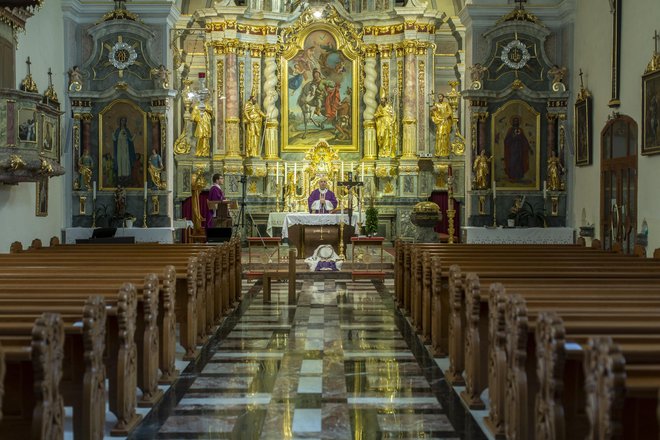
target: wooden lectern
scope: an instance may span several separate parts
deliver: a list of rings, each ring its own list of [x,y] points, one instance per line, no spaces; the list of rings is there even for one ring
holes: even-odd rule
[[[217,201],[207,200],[207,206],[209,210],[213,211],[214,214],[211,220],[212,224],[207,226],[208,229],[210,227],[215,228],[232,228],[232,220],[229,214],[229,207],[236,202],[226,201],[228,200],[221,201]]]

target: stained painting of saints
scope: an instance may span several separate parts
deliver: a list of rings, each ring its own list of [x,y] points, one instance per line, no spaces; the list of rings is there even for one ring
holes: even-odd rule
[[[334,35],[329,30],[319,29],[311,31],[304,39],[303,47],[293,52],[293,56],[286,60],[286,85],[285,108],[288,108],[285,119],[284,147],[294,149],[306,149],[323,139],[338,147],[357,147],[356,104],[355,81],[357,77],[357,64],[343,51]]]
[[[100,116],[99,130],[100,158],[99,169],[102,170],[101,177],[101,188],[113,188],[120,185],[125,188],[143,188],[146,176],[145,156],[146,140],[146,114],[131,103],[127,101],[120,100],[113,103],[101,112]]]
[[[538,190],[539,173],[540,114],[524,102],[515,100],[507,103],[493,114],[493,131],[494,157],[493,164],[494,170],[492,174],[498,189],[502,188]]]

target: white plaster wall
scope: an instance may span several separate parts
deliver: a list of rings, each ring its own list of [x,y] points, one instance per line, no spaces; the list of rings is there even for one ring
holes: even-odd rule
[[[601,0],[579,0],[576,5],[574,50],[573,93],[579,88],[578,70],[583,68],[585,85],[593,94],[594,114],[593,128],[594,144],[594,160],[592,166],[576,168],[572,185],[573,225],[580,226],[582,209],[586,211],[588,223],[596,223],[596,237],[601,236],[598,224],[600,217],[600,132],[612,111],[607,105],[610,98],[611,17],[608,2]],[[633,118],[638,125],[638,139],[641,147],[641,77],[653,51],[653,31],[660,28],[660,9],[656,0],[637,0],[633,2],[623,2],[622,18],[621,87],[620,95],[621,105],[618,111]],[[658,199],[660,156],[640,156],[638,162],[638,231],[644,218],[649,225],[649,251],[660,247],[660,200]]]
[[[22,183],[18,185],[0,185],[0,253],[7,253],[12,242],[21,241],[24,247],[28,247],[33,239],[38,238],[47,246],[51,236],[60,236],[64,221],[64,176],[50,178],[49,190],[48,217],[35,217],[36,195],[36,183]],[[27,21],[26,31],[18,34],[18,49],[16,55],[16,89],[26,74],[25,60],[29,55],[32,63],[31,72],[40,93],[44,92],[48,84],[47,72],[49,67],[53,70],[53,82],[60,102],[66,99],[64,88],[66,75],[63,60],[64,49],[63,26],[61,7],[61,0],[47,0],[36,14]],[[64,136],[64,127],[62,127],[62,136]]]

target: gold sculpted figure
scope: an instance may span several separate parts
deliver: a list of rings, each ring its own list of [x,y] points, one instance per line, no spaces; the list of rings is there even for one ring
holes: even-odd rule
[[[244,107],[243,116],[243,121],[246,127],[245,131],[246,153],[246,157],[259,157],[260,155],[262,130],[263,121],[267,116],[259,107],[256,101],[256,98],[253,94],[246,103]]]
[[[431,116],[432,120],[436,126],[435,156],[449,156],[450,152],[450,135],[453,123],[453,112],[450,104],[445,98],[443,94],[440,94],[437,102],[435,102],[431,108]]]
[[[80,157],[78,161],[78,171],[81,177],[80,186],[80,190],[90,190],[92,187],[92,176],[93,172],[94,158],[90,155],[88,147],[84,147],[83,153]]]
[[[376,123],[376,135],[378,147],[378,154],[379,158],[388,157],[395,157],[398,134],[398,128],[396,116],[392,105],[388,100],[386,96],[381,95],[380,103],[375,111],[374,116]]]
[[[553,149],[550,156],[547,161],[547,185],[549,190],[555,191],[562,190],[562,184],[560,176],[564,169],[559,158],[558,158]]]
[[[203,156],[210,156],[210,148],[211,128],[212,112],[207,103],[201,110],[199,106],[194,106],[191,117],[194,122],[196,122],[196,126],[194,134],[197,139],[197,143],[195,155],[198,157]]]
[[[148,170],[154,189],[162,190],[166,188],[166,183],[162,181],[161,176],[161,172],[164,171],[164,166],[160,155],[154,147],[148,163]]]
[[[476,189],[487,189],[489,185],[489,181],[490,163],[492,157],[487,157],[484,150],[482,149],[479,155],[475,159],[473,165],[473,169],[475,173]]]

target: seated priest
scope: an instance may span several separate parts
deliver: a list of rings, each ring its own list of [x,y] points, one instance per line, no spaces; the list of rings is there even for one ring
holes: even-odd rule
[[[211,187],[209,192],[208,201],[219,201],[221,202],[225,200],[224,193],[221,187],[224,183],[224,177],[217,173],[212,176],[213,183]],[[217,216],[214,211],[209,209],[207,213],[206,220],[206,227],[208,228],[213,227],[213,217]]]
[[[330,213],[337,207],[338,203],[335,194],[327,188],[327,179],[324,177],[320,177],[318,181],[320,188],[313,190],[308,199],[308,204],[310,213]]]

